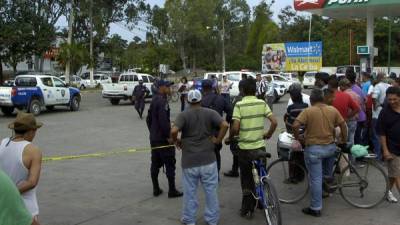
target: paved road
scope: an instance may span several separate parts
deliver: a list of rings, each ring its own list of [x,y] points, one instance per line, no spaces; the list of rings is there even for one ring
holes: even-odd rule
[[[149,176],[150,157],[148,151],[94,158],[85,158],[73,160],[49,162],[44,164],[38,192],[40,210],[40,220],[43,225],[107,225],[111,224],[122,225],[142,224],[163,225],[170,225],[179,224],[181,205],[181,199],[168,199],[165,193],[157,198],[152,197],[151,182]],[[82,109],[78,112],[71,112],[61,108],[53,112],[45,112],[37,118],[45,124],[43,128],[39,130],[35,143],[41,147],[45,156],[73,155],[148,147],[148,132],[144,121],[140,120],[132,106],[127,104],[113,107],[108,101],[101,99],[100,93],[87,93],[83,95]],[[295,205],[282,205],[284,224],[289,225],[305,225],[309,224],[334,225],[352,224],[357,225],[389,225],[400,224],[399,204],[393,204],[383,203],[374,209],[368,210],[355,209],[343,201],[336,193],[334,196],[324,201],[323,217],[316,219],[305,216],[300,212],[301,208],[307,206],[307,199]],[[238,216],[241,195],[239,179],[222,177],[219,192],[221,211],[221,225],[261,224],[263,218],[261,213],[257,213],[252,221],[244,220]],[[0,137],[6,137],[11,135],[11,131],[5,128],[14,118],[0,115]],[[275,105],[274,111],[280,122],[279,127],[283,127],[282,118],[288,97],[286,96],[280,103]],[[225,146],[222,155],[222,171],[229,170],[231,163],[231,154]],[[276,134],[269,143],[267,148],[276,156]],[[167,182],[164,175],[159,179],[163,188],[167,192]],[[176,102],[173,106],[172,118],[176,117],[179,106]],[[198,218],[198,224],[205,224],[201,216],[203,211],[201,206]],[[177,182],[180,189],[181,170],[177,168]],[[178,168],[180,163],[180,152],[177,152]],[[203,194],[198,195],[203,203]]]

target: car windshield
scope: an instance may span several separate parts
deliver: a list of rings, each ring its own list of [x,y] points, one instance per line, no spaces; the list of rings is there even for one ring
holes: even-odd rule
[[[227,74],[228,78],[228,80],[233,81],[239,81],[241,80],[241,76],[240,73],[230,73],[232,74]]]

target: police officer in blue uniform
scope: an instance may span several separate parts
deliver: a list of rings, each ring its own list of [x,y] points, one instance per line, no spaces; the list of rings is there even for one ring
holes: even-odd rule
[[[229,124],[232,118],[232,107],[230,102],[226,101],[224,97],[213,90],[214,88],[214,81],[212,80],[203,80],[202,83],[202,88],[203,96],[201,104],[203,108],[204,107],[209,108],[215,110],[222,118],[224,112],[226,115],[226,120]],[[222,144],[216,144],[214,150],[216,155],[218,171],[220,171],[221,165],[221,160],[220,151],[222,148]],[[216,130],[216,135],[218,135],[218,130]]]
[[[142,120],[142,118],[143,113],[145,106],[145,98],[150,94],[150,90],[144,85],[143,84],[143,80],[141,79],[139,79],[139,84],[135,86],[133,92],[132,96],[134,96],[135,108],[139,115]]]
[[[165,166],[169,187],[168,198],[182,197],[183,193],[177,190],[175,184],[175,171],[176,167],[175,150],[175,146],[171,146],[173,142],[170,135],[171,126],[170,117],[170,110],[166,95],[170,94],[170,82],[165,80],[160,80],[157,82],[158,86],[158,90],[157,95],[153,96],[149,111],[148,117],[146,120],[150,130],[150,142],[152,150],[151,153],[151,175],[153,186],[153,196],[159,196],[163,192],[159,185],[158,178],[159,171],[161,167]]]

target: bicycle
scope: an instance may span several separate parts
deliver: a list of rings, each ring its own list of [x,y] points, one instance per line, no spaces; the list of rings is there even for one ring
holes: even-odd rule
[[[389,183],[388,178],[382,166],[375,161],[375,155],[371,154],[357,159],[361,166],[355,166],[352,161],[345,157],[345,154],[350,154],[351,145],[347,145],[341,148],[337,146],[336,159],[333,170],[334,172],[339,168],[340,174],[338,178],[334,177],[333,184],[324,183],[325,188],[331,193],[335,192],[338,189],[341,196],[346,202],[355,207],[360,208],[373,208],[382,202],[386,197],[389,190]],[[281,190],[290,189],[284,186],[296,185],[289,182],[285,182],[279,178],[279,174],[274,175],[273,171],[276,171],[277,165],[290,161],[290,157],[285,159],[283,157],[273,161],[267,169],[268,173],[275,184],[279,184],[278,189]],[[307,171],[301,165],[297,165],[304,169],[305,175],[304,181],[307,180],[304,184],[306,188],[304,188],[297,194],[298,198],[291,199],[289,198],[282,198],[281,196],[286,196],[280,192],[280,201],[284,203],[294,203],[299,201],[307,195],[309,189],[309,185]],[[340,170],[340,161],[342,158],[347,165],[344,169]],[[288,167],[282,164],[284,172]],[[283,175],[283,179],[288,179],[289,177]],[[372,200],[367,199],[368,197],[373,198]]]
[[[266,162],[266,158],[270,158],[272,155],[266,152],[261,152],[257,154],[257,159],[252,161],[252,172],[255,185],[256,192],[253,196],[257,203],[257,207],[259,203],[264,211],[267,225],[282,225],[282,218],[280,209],[280,205],[276,190],[265,168],[264,160]]]

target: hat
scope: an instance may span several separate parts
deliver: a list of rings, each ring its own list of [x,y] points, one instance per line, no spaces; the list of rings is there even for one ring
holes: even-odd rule
[[[202,99],[202,95],[200,91],[198,90],[191,90],[190,92],[189,90],[188,97],[188,102],[191,103],[197,103],[201,101]]]
[[[41,127],[42,127],[43,123],[36,121],[36,120],[33,114],[21,112],[20,111],[17,115],[16,119],[11,123],[8,126],[9,129],[17,130],[19,131],[23,131],[37,129]]]
[[[174,83],[171,82],[166,80],[159,80],[157,83],[158,87],[165,86],[169,87],[170,86]]]
[[[301,93],[302,89],[301,84],[299,83],[294,83],[289,87],[288,92],[288,93],[292,94]]]
[[[204,80],[202,82],[202,88],[212,88],[213,84],[213,81],[208,79]]]

